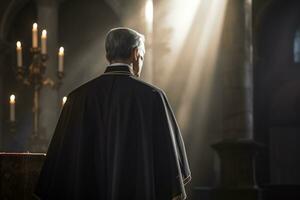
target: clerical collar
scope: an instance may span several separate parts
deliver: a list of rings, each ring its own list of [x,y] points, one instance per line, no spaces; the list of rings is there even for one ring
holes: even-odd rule
[[[111,75],[109,74],[116,75],[134,75],[133,70],[132,72],[132,67],[129,65],[125,63],[114,63],[109,65],[108,65],[104,73],[104,75]]]
[[[114,63],[109,65],[106,67],[120,66],[128,66],[130,69],[131,67],[129,64],[125,63]]]

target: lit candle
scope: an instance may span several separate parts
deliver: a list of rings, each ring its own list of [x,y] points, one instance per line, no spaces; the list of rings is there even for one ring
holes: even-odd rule
[[[66,104],[67,98],[65,95],[62,99],[62,106],[64,106],[65,102]]]
[[[10,97],[10,121],[13,122],[15,121],[15,96],[13,93]]]
[[[22,67],[23,63],[22,56],[22,49],[21,42],[19,41],[17,41],[16,45],[17,59],[17,65],[18,67]]]
[[[59,56],[58,61],[58,72],[63,72],[64,64],[64,49],[65,48],[61,47],[59,49],[58,58]]]
[[[43,54],[47,54],[47,31],[45,30],[42,31],[41,40],[41,53]]]
[[[37,30],[38,26],[37,23],[35,23],[33,24],[32,33],[32,46],[33,48],[37,48],[38,46],[38,28]]]

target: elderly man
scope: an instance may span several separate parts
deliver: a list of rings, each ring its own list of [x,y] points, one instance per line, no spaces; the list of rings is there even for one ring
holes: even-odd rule
[[[40,175],[35,195],[43,200],[49,199],[80,200],[160,200],[185,199],[186,195],[184,185],[190,181],[191,177],[183,141],[174,115],[163,91],[138,79],[142,69],[145,51],[143,35],[129,28],[117,28],[109,31],[105,40],[106,55],[109,65],[103,74],[71,92],[61,114],[47,153],[47,157]]]

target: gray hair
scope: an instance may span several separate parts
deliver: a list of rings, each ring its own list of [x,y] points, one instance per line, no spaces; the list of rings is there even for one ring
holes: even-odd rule
[[[110,30],[107,34],[106,36],[105,43],[106,56],[108,60],[108,61],[117,60],[122,60],[127,59],[129,58],[133,48],[141,48],[144,44],[145,39],[144,36],[136,31],[129,28],[123,27],[118,27],[120,28],[115,28]]]

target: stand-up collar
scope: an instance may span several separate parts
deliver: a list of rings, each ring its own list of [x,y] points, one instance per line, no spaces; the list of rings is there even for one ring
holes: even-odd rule
[[[126,64],[121,63],[119,64],[108,65],[104,73],[105,74],[116,74],[133,75],[132,70],[130,66]]]

